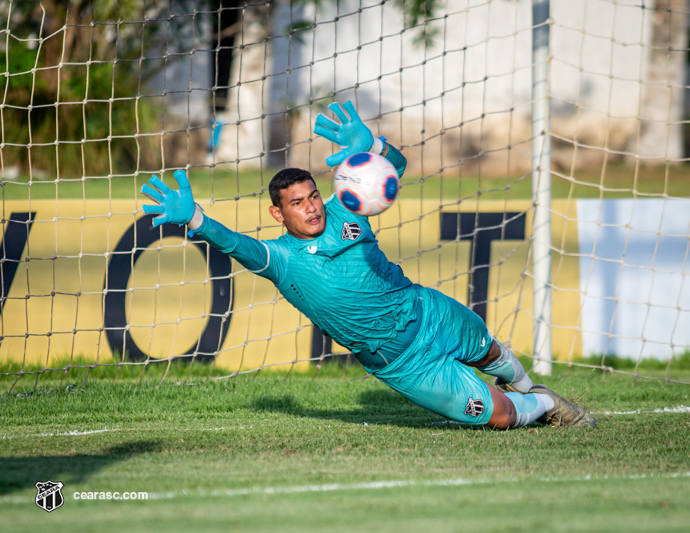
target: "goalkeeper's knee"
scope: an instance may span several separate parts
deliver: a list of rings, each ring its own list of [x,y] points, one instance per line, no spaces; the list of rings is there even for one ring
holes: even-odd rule
[[[501,352],[500,356],[493,362],[486,366],[478,367],[482,372],[502,379],[520,392],[527,393],[533,385],[531,378],[526,374],[522,365],[512,351],[504,346],[498,341],[494,339]]]

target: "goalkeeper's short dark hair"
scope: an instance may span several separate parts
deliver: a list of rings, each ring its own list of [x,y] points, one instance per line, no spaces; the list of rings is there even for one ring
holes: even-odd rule
[[[274,206],[282,207],[280,202],[281,198],[281,191],[288,188],[295,183],[301,183],[305,181],[310,180],[316,185],[312,176],[311,173],[305,170],[296,168],[288,168],[278,172],[271,180],[269,184],[269,192],[271,200]]]

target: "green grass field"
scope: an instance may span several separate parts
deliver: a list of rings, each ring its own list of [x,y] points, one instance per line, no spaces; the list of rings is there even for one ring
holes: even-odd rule
[[[51,531],[399,531],[686,531],[690,518],[690,438],[689,392],[688,385],[558,366],[555,375],[542,381],[594,412],[600,426],[592,430],[569,430],[538,426],[505,432],[462,427],[411,404],[354,365],[345,370],[329,365],[319,373],[282,375],[267,372],[220,381],[204,381],[180,368],[161,383],[162,372],[147,372],[142,380],[125,372],[115,380],[93,374],[86,382],[69,374],[58,394],[56,376],[23,377],[0,407],[0,513],[5,532],[47,528]],[[49,514],[35,506],[36,481],[63,481],[64,506]],[[72,494],[80,492],[148,492],[148,501],[76,501]],[[15,378],[3,377],[0,386],[5,396]],[[679,367],[675,377],[690,380],[690,371]]]

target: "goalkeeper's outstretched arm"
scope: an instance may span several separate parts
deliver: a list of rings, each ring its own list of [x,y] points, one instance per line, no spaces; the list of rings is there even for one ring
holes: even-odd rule
[[[206,216],[199,205],[194,202],[191,187],[186,172],[182,170],[178,170],[173,174],[179,186],[179,190],[173,190],[162,182],[158,177],[154,176],[142,188],[142,192],[156,203],[152,205],[143,205],[144,213],[158,215],[153,220],[154,228],[164,223],[174,223],[180,225],[188,225],[191,234],[197,235],[222,252],[230,255],[237,260],[246,268],[259,274],[268,275],[266,270],[269,260],[268,250],[266,245],[255,239],[229,229],[220,223]]]

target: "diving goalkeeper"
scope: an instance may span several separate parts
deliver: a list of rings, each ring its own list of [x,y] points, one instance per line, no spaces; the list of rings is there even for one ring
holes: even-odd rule
[[[458,422],[504,429],[520,427],[536,421],[556,426],[593,427],[596,422],[584,409],[563,399],[543,385],[534,385],[513,352],[492,337],[480,317],[459,302],[437,291],[412,283],[398,266],[390,262],[379,248],[367,218],[349,212],[334,195],[324,202],[309,171],[291,168],[278,172],[269,183],[270,215],[288,231],[279,239],[262,241],[233,231],[205,215],[195,203],[186,173],[180,170],[174,173],[180,190],[172,190],[154,175],[141,191],[157,203],[143,206],[145,213],[159,215],[153,219],[154,228],[162,223],[187,224],[190,231],[233,258],[251,271],[272,281],[287,301],[308,317],[322,332],[353,352],[368,372],[416,404]],[[407,162],[403,155],[383,138],[376,139],[362,122],[350,101],[341,106],[335,103],[329,106],[339,121],[318,115],[314,132],[340,146],[340,151],[325,159],[328,166],[336,166],[352,154],[369,151],[385,156],[402,176]],[[473,367],[497,378],[495,387],[487,384],[476,376]]]

